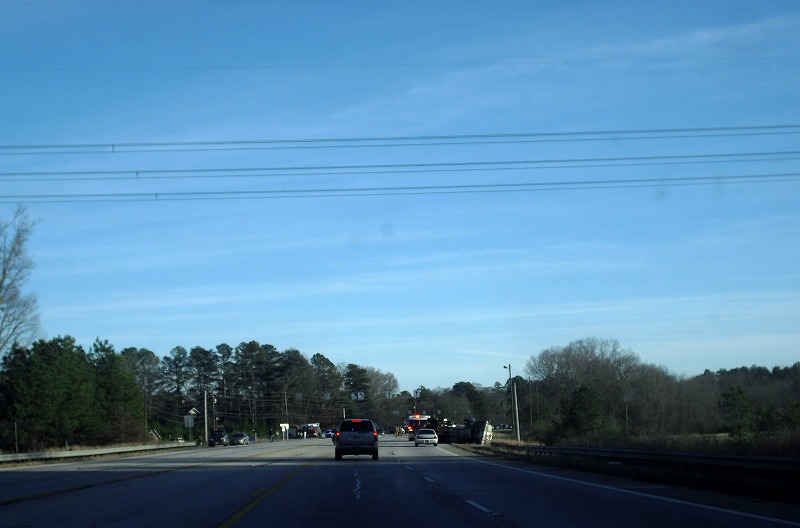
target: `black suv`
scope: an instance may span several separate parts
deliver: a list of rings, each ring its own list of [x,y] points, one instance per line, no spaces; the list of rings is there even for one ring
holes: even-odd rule
[[[344,419],[340,424],[334,438],[335,452],[335,460],[341,460],[343,455],[353,455],[368,454],[372,456],[373,460],[378,460],[378,435],[377,428],[373,421],[368,419]]]
[[[209,446],[221,445],[225,446],[229,445],[229,439],[228,434],[224,431],[213,431],[210,435],[208,441]]]

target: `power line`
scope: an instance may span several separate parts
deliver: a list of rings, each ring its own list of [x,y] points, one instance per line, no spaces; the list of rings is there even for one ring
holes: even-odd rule
[[[548,159],[489,160],[401,163],[291,165],[250,167],[37,171],[0,172],[0,182],[42,182],[178,180],[284,177],[330,177],[382,175],[516,171],[527,170],[584,169],[602,167],[636,167],[662,165],[716,164],[789,161],[800,159],[800,149],[770,151],[691,153],[637,156],[546,158]],[[798,174],[793,172],[764,173],[766,174],[607,179],[595,180],[585,178],[560,181],[496,182],[465,184],[344,187],[338,186],[299,189],[227,190],[153,192],[107,192],[60,194],[29,193],[0,197],[1,202],[29,201],[46,202],[215,200],[280,198],[449,194],[580,190],[630,187],[757,183],[796,181]],[[0,154],[14,154],[18,149],[40,154],[45,151],[85,154],[85,149],[161,149],[165,148],[234,149],[267,146],[278,148],[315,148],[322,143],[326,147],[375,146],[420,144],[433,146],[461,142],[582,141],[632,139],[670,139],[690,137],[785,135],[800,133],[799,124],[716,127],[631,129],[558,132],[351,137],[230,141],[205,141],[16,145],[0,146]]]
[[[522,160],[435,162],[428,163],[288,166],[223,168],[118,170],[0,172],[0,178],[24,177],[25,180],[5,180],[9,181],[50,180],[66,181],[86,179],[97,180],[105,179],[122,180],[207,178],[255,176],[281,176],[346,175],[479,170],[502,170],[544,168],[580,168],[614,166],[666,165],[709,162],[778,161],[796,160],[800,151],[766,151],[760,152],[689,154],[646,156],[536,159]]]
[[[48,194],[6,196],[0,199],[0,203],[29,202],[42,202],[59,203],[82,202],[155,201],[301,198],[313,197],[318,198],[364,196],[419,195],[545,191],[651,187],[686,186],[757,183],[792,182],[800,181],[800,172],[717,176],[641,178],[544,182],[500,183],[461,185],[446,185],[378,187],[354,187],[241,191],[193,191],[171,192]]]
[[[325,148],[329,149],[350,148],[446,146],[482,144],[506,144],[540,142],[565,142],[621,140],[670,139],[681,139],[701,137],[731,137],[777,135],[791,135],[800,133],[800,124],[760,125],[717,127],[640,129],[551,132],[401,136],[377,136],[326,138],[184,141],[166,142],[124,142],[0,145],[0,155],[96,154],[241,150],[287,149],[292,148]]]
[[[0,72],[9,73],[29,73],[112,72],[164,72],[187,71],[222,71],[308,70],[319,69],[376,69],[399,68],[440,67],[468,67],[487,66],[500,67],[536,64],[578,64],[654,64],[777,61],[797,61],[800,56],[789,54],[779,55],[766,55],[681,56],[655,58],[651,57],[540,57],[524,59],[511,59],[495,61],[411,61],[343,63],[285,63],[263,64],[207,64],[197,65],[179,64],[128,66],[91,65],[49,66],[26,66],[1,68]],[[35,3],[64,3],[64,0],[39,0]],[[81,0],[85,3],[108,3],[110,0]],[[31,4],[33,0],[20,0],[16,3]],[[159,3],[163,0],[147,0],[153,3]]]

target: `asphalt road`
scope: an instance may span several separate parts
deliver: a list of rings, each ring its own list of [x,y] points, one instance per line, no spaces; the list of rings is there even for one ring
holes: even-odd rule
[[[476,457],[454,446],[416,447],[404,438],[382,437],[378,462],[368,456],[348,457],[336,462],[330,439],[309,439],[231,447],[200,448],[122,458],[17,467],[0,467],[0,527],[57,526],[62,528],[168,526],[175,527],[324,526],[373,527],[398,525],[429,528],[471,527],[701,527],[752,528],[800,525],[800,505],[776,504],[578,472]]]

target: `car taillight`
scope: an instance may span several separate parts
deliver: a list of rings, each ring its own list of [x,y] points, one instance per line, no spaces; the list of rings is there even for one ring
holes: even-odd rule
[[[373,435],[376,439],[378,436],[378,435],[377,431],[373,431]]]

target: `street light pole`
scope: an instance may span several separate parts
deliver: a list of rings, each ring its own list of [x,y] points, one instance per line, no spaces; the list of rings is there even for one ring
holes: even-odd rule
[[[204,438],[202,443],[206,443],[208,439],[209,435],[208,426],[207,400],[207,390],[204,390]]]
[[[512,402],[512,426],[516,433],[516,438],[518,442],[521,442],[520,429],[517,396],[516,389],[512,374],[511,364],[503,367],[508,369],[509,373],[509,387],[511,392]]]

